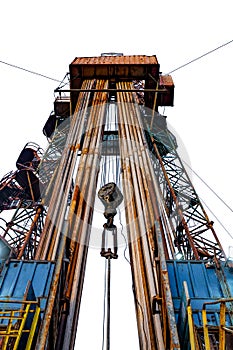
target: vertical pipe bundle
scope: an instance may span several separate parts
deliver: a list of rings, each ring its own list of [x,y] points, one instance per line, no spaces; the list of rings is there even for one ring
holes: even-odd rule
[[[58,342],[56,346],[60,349],[73,348],[78,320],[91,228],[92,219],[101,154],[101,147],[104,127],[107,96],[108,81],[102,80],[88,80],[83,82],[82,89],[88,89],[97,88],[92,97],[91,92],[80,92],[66,144],[57,173],[46,222],[43,233],[37,252],[37,259],[56,260],[55,272],[44,319],[38,339],[36,349],[41,350],[46,348],[46,340],[53,315],[54,306],[62,295],[58,297],[59,289],[63,289],[63,297],[66,302],[61,308],[59,314]],[[147,146],[138,106],[134,101],[134,94],[126,91],[117,93],[119,143],[122,166],[122,177],[124,193],[128,238],[129,244],[140,345],[142,349],[167,349],[167,334],[165,306],[161,306],[161,295],[164,296],[161,290],[161,271],[157,262],[158,256],[158,243],[156,239],[156,230],[163,230],[159,212],[160,195]],[[64,265],[64,257],[68,257],[69,261],[64,276],[64,281],[61,286],[61,272]],[[117,83],[117,89],[130,90],[131,83]],[[72,181],[74,181],[74,188],[70,205],[67,204]],[[81,149],[81,155],[78,162],[78,153]],[[67,302],[70,307],[67,313]],[[83,143],[80,147],[83,136]]]
[[[161,274],[157,264],[156,268],[156,258],[158,258],[158,250],[156,238],[155,225],[159,224],[159,230],[163,229],[159,213],[160,199],[160,193],[157,184],[146,142],[140,114],[137,104],[134,103],[134,98],[133,93],[125,92],[118,92],[117,97],[119,112],[118,120],[119,124],[119,133],[123,178],[123,184],[128,237],[135,296],[140,345],[142,349],[163,349],[167,346],[166,341],[166,329],[165,324],[161,324],[162,317],[160,316],[161,308],[158,303],[154,311],[154,301],[160,299],[161,293]],[[132,84],[122,82],[117,84],[117,89],[130,89]],[[178,345],[178,338],[175,334],[175,341]]]
[[[81,92],[79,96],[75,112],[72,118],[71,125],[64,152],[58,169],[46,222],[42,238],[37,253],[37,258],[51,260],[55,260],[56,264],[52,287],[50,293],[45,315],[36,346],[37,350],[45,349],[51,320],[53,313],[55,300],[58,292],[65,251],[69,248],[69,263],[64,284],[66,288],[63,292],[64,299],[69,301],[69,314],[61,313],[64,319],[59,322],[60,326],[59,332],[64,335],[63,339],[64,349],[73,348],[74,344],[85,270],[90,232],[92,215],[93,210],[100,156],[105,107],[107,99],[107,94],[103,92],[95,92],[92,101],[90,92]],[[75,180],[74,190],[69,210],[67,215],[67,209],[68,197],[77,162],[78,152],[80,150],[81,138],[85,131],[84,141]],[[86,80],[82,85],[82,89],[90,89],[94,87],[100,90],[108,87],[108,82],[103,80],[91,81]],[[92,106],[88,109],[91,100]]]
[[[107,103],[107,94],[103,92],[96,92],[93,98],[93,102],[90,113],[80,161],[75,182],[74,192],[71,204],[69,219],[69,223],[71,235],[71,244],[70,246],[71,256],[69,268],[67,275],[67,283],[68,287],[66,292],[66,296],[70,301],[70,307],[65,330],[64,344],[71,344],[71,349],[74,344],[81,298],[81,294],[83,285],[87,255],[91,229],[91,225],[96,189],[100,161],[102,138],[104,124],[106,101]],[[97,81],[96,89],[107,89],[108,85],[108,81]]]

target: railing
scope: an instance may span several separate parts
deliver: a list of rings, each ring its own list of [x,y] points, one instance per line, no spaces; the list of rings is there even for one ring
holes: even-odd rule
[[[226,333],[233,334],[233,328],[226,325],[226,313],[227,309],[226,307],[226,303],[233,302],[233,298],[225,299],[219,299],[212,302],[207,302],[203,304],[202,312],[203,334],[203,338],[202,345],[199,344],[198,339],[198,333],[200,333],[200,328],[198,332],[194,324],[191,303],[191,299],[188,297],[186,300],[186,313],[188,322],[189,336],[189,345],[191,350],[197,350],[201,349],[210,350],[216,349],[220,350],[224,350],[228,348],[226,342]],[[219,326],[214,326],[208,323],[207,310],[207,306],[213,305],[220,304],[219,315]],[[214,337],[215,341],[213,346],[213,342],[210,337],[213,336],[213,329],[215,335]]]
[[[207,302],[203,304],[202,312],[203,326],[204,337],[205,347],[206,350],[211,350],[209,335],[208,323],[207,318],[207,312],[206,307],[209,305],[220,304],[220,308],[219,329],[219,345],[218,349],[221,350],[225,350],[226,344],[226,332],[233,334],[233,329],[226,326],[226,303],[231,302],[233,302],[233,298],[228,298],[230,299],[220,299],[216,301],[211,302]]]
[[[185,280],[183,283],[183,292],[181,300],[179,319],[179,335],[181,343],[181,349],[186,350],[186,349],[195,350],[199,350],[195,329],[191,304],[191,297],[190,299],[187,283]]]
[[[37,302],[31,301],[16,301],[0,300],[0,349],[5,350],[17,350],[15,349],[30,350],[31,348],[33,339],[37,326],[40,313],[40,308]],[[19,304],[19,307],[16,305]],[[21,337],[24,336],[24,339]]]

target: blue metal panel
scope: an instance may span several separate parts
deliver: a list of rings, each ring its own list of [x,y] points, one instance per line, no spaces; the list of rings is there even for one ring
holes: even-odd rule
[[[40,307],[43,309],[45,306],[46,302],[49,292],[52,280],[54,268],[55,264],[53,262],[43,261],[11,261],[7,264],[5,264],[1,272],[0,277],[0,299],[3,300],[7,299],[16,300],[23,300],[29,284],[31,284],[31,288],[34,294],[34,298],[40,300]]]
[[[216,274],[214,269],[206,269],[204,262],[192,261],[173,261],[169,260],[171,261],[167,261],[168,270],[171,288],[172,296],[180,298],[182,293],[183,287],[183,281],[186,281],[188,286],[189,294],[191,298],[210,298],[214,297],[217,298],[224,297]]]
[[[211,286],[211,290],[210,295],[213,299],[216,299],[221,297],[225,295],[224,294],[221,287],[220,283],[218,279],[214,268],[208,268],[210,269],[205,269],[207,276],[209,286]]]
[[[194,261],[175,261],[169,260],[167,262],[169,277],[171,288],[172,296],[180,298],[183,290],[183,282],[186,281],[188,286],[189,294],[191,298],[218,298],[223,297],[223,293],[214,268],[208,269],[206,268],[204,262]]]
[[[233,297],[233,269],[227,266],[227,264],[224,264],[223,269],[224,269],[224,273],[226,278],[227,284],[231,294]]]
[[[182,321],[179,317],[180,313],[182,295],[183,291],[183,282],[186,281],[188,289],[193,314],[194,324],[198,326],[202,326],[202,320],[201,311],[204,303],[213,301],[222,298],[230,297],[225,295],[224,294],[224,289],[216,273],[215,268],[207,268],[203,262],[199,261],[173,261],[169,260],[167,263],[168,272],[176,319],[180,324],[181,327]],[[219,325],[219,304],[215,305],[209,305],[207,309],[207,316],[210,324],[215,326]],[[228,284],[231,294],[233,290],[233,273],[227,268],[223,266],[224,273],[226,277],[226,283]],[[228,315],[226,325],[231,325],[231,321]]]

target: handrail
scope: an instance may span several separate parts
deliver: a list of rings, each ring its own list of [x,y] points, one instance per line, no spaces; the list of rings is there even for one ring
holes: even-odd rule
[[[204,338],[205,346],[206,350],[211,350],[210,345],[208,328],[207,313],[206,307],[210,305],[213,305],[220,304],[220,313],[219,332],[219,350],[225,350],[225,339],[226,341],[225,333],[226,331],[232,333],[233,333],[233,330],[230,329],[226,327],[225,322],[226,324],[226,303],[229,302],[233,302],[233,298],[222,298],[224,299],[220,299],[210,302],[205,302],[203,305],[202,312],[203,326]]]
[[[21,338],[23,333],[28,334],[28,338],[24,348],[26,350],[30,350],[33,339],[36,329],[41,310],[39,306],[37,301],[13,300],[0,300],[0,304],[7,304],[7,308],[0,310],[0,318],[1,324],[5,326],[4,329],[0,329],[0,346],[2,350],[10,349],[16,350],[21,348],[20,343]],[[26,322],[30,313],[31,314],[34,313],[31,323],[28,329],[25,329]],[[13,304],[18,304],[23,306],[15,309],[9,306]]]

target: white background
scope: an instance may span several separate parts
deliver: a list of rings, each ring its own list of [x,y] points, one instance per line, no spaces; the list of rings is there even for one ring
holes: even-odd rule
[[[167,73],[195,58],[233,39],[232,26],[232,2],[227,0],[217,1],[204,0],[188,1],[179,0],[155,1],[82,1],[41,0],[37,2],[27,0],[13,1],[1,3],[0,22],[1,41],[0,50],[0,60],[61,80],[65,75],[72,60],[78,56],[98,56],[103,52],[121,52],[125,54],[156,55],[163,73]],[[233,43],[177,71],[172,74],[175,85],[174,107],[164,110],[169,122],[176,130],[183,142],[190,159],[192,168],[233,208],[232,191],[232,127]],[[0,161],[0,178],[10,170],[15,170],[15,162],[21,150],[27,142],[32,141],[44,147],[47,141],[42,133],[43,126],[53,108],[53,90],[57,87],[58,83],[0,63],[0,96],[1,110]],[[119,260],[112,263],[118,266],[115,275],[122,277],[117,281],[113,280],[113,289],[117,291],[113,302],[111,350],[118,349],[137,349],[134,310],[127,305],[133,305],[132,299],[126,290],[131,288],[130,268],[121,251]],[[103,288],[103,280],[104,262],[95,251],[90,254],[96,257],[96,262],[87,269],[95,273],[89,279],[85,288],[85,305],[81,313],[88,322],[80,324],[77,349],[101,349],[102,336]],[[228,209],[193,175],[193,180],[197,191],[228,231],[232,234],[232,212]],[[215,223],[218,236],[226,248],[233,243],[230,237],[217,222],[213,215],[208,211],[210,217]]]

